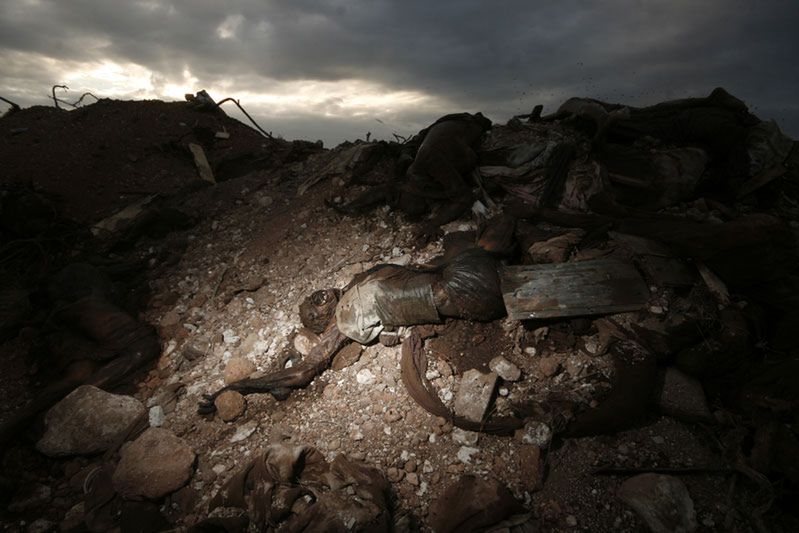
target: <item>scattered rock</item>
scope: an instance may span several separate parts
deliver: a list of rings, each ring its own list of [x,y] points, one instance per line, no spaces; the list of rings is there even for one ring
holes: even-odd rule
[[[29,487],[19,489],[12,500],[7,507],[8,511],[15,513],[20,513],[43,506],[51,500],[52,492],[51,487],[41,484],[37,484]]]
[[[362,368],[356,375],[356,380],[359,384],[364,385],[371,385],[375,383],[376,379],[375,375],[367,368]]]
[[[180,314],[173,310],[171,310],[164,314],[160,322],[160,325],[165,328],[175,327],[181,320]]]
[[[473,446],[477,444],[479,440],[479,433],[465,430],[455,427],[452,431],[452,439],[455,443],[468,446]]]
[[[530,444],[521,446],[517,451],[519,474],[520,472],[520,479],[524,480],[525,486],[528,490],[539,490],[543,483],[543,471],[541,459],[541,449],[535,445]]]
[[[331,364],[331,368],[335,371],[339,371],[353,364],[359,360],[362,352],[362,348],[360,344],[353,342],[341,349],[335,356]]]
[[[145,408],[141,402],[129,396],[111,394],[91,385],[80,386],[49,410],[45,418],[46,432],[36,446],[39,451],[49,456],[62,456],[80,454],[90,454],[104,451],[124,435],[134,421],[145,414]]]
[[[553,377],[560,371],[561,367],[561,360],[557,357],[543,357],[539,359],[538,367],[539,371],[543,376],[548,377]]]
[[[231,436],[230,441],[232,443],[240,442],[246,439],[254,433],[257,428],[257,424],[255,421],[251,421],[237,428],[233,436]]]
[[[307,356],[315,346],[319,344],[320,340],[319,336],[309,329],[304,327],[299,330],[299,331],[294,338],[293,345],[296,351],[303,356]]]
[[[401,481],[406,474],[404,470],[401,470],[395,467],[390,467],[387,471],[387,476],[388,480],[394,483]]]
[[[224,371],[224,381],[227,385],[247,378],[257,370],[255,365],[252,361],[245,357],[233,357],[228,362]]]
[[[539,447],[540,448],[547,448],[552,440],[552,429],[546,424],[539,421],[531,421],[526,423],[522,429],[517,430],[516,435],[517,439],[526,444],[531,444]]]
[[[501,378],[505,381],[511,382],[518,381],[521,376],[521,371],[517,366],[501,356],[496,356],[489,363],[489,368]]]
[[[617,494],[620,499],[633,508],[649,527],[653,533],[665,533],[678,531],[689,532],[696,530],[697,526],[696,517],[693,502],[684,483],[676,477],[671,476],[647,473],[627,479],[620,487]]]
[[[165,420],[165,416],[164,409],[160,405],[156,405],[151,407],[148,414],[149,423],[150,427],[161,427]]]
[[[398,410],[394,409],[389,409],[384,415],[385,422],[389,423],[393,423],[398,421],[403,418],[402,412]]]
[[[46,533],[54,530],[55,524],[43,518],[39,518],[30,524],[27,529],[27,533]]]
[[[246,405],[246,401],[243,395],[236,391],[228,390],[219,395],[214,401],[218,416],[225,422],[233,421],[244,413]]]
[[[475,422],[481,422],[486,414],[491,403],[498,378],[496,374],[492,372],[484,374],[475,369],[464,372],[460,382],[460,387],[454,403],[454,410],[456,414]]]
[[[459,461],[465,464],[471,463],[471,459],[473,455],[479,453],[479,449],[473,447],[465,446],[461,446],[457,453],[457,457]]]
[[[696,378],[692,377],[673,367],[668,367],[665,372],[664,382],[659,401],[659,405],[663,413],[685,421],[693,422],[707,420],[712,418],[701,383]]]
[[[60,531],[72,531],[82,526],[85,519],[85,503],[81,501],[69,509],[66,513],[60,525]]]
[[[418,486],[419,485],[419,481],[418,474],[414,473],[406,473],[405,478],[406,481],[410,484],[414,486]]]
[[[240,340],[240,337],[236,335],[234,331],[229,329],[223,331],[222,335],[223,337],[223,342],[228,345],[232,345],[236,343]]]
[[[113,475],[114,488],[123,498],[132,500],[147,499],[158,499],[184,485],[192,475],[195,458],[195,453],[185,441],[164,428],[149,428],[131,444],[122,449],[120,461]]]

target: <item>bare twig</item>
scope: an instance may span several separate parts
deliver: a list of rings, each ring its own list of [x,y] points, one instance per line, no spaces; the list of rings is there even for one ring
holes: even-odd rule
[[[71,104],[73,107],[77,107],[78,105],[82,103],[83,99],[87,96],[89,96],[93,97],[96,101],[102,100],[90,92],[85,92],[85,93],[80,96],[80,97],[75,103]]]
[[[274,139],[273,135],[269,132],[266,132],[247,112],[241,105],[237,99],[231,98],[226,98],[215,104],[218,108],[224,103],[231,101],[239,108],[255,127],[259,131],[264,135],[270,139]]]
[[[11,111],[15,112],[20,110],[21,109],[19,105],[12,101],[0,96],[0,101],[1,99],[4,103],[5,102],[11,106]]]
[[[53,85],[52,90],[51,88],[52,96],[53,100],[56,108],[60,109],[59,102],[68,104],[68,102],[66,102],[59,100],[56,96],[55,92],[56,88],[60,88],[68,91],[68,87],[65,85]]]
[[[402,144],[406,144],[409,141],[410,137],[402,136],[395,132],[392,132],[392,134],[398,143]]]

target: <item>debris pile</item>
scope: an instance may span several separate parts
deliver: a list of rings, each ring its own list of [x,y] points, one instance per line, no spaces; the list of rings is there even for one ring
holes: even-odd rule
[[[797,423],[799,345],[794,334],[799,316],[799,149],[773,122],[759,121],[739,99],[717,88],[709,96],[637,108],[575,97],[548,116],[539,109],[498,126],[478,112],[446,115],[406,142],[356,141],[326,151],[315,143],[283,141],[230,119],[203,91],[184,103],[99,101],[71,111],[47,108],[19,109],[0,120],[0,153],[8,165],[1,181],[0,340],[3,344],[0,417],[4,469],[0,479],[4,523],[21,530],[257,531],[318,529],[371,531],[582,530],[796,530],[799,519],[790,504],[799,486]]]

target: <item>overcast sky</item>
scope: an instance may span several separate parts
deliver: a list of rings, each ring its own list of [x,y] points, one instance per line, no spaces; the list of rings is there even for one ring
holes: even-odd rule
[[[24,105],[49,104],[48,93],[54,83],[68,84],[73,101],[84,91],[116,98],[182,99],[184,93],[206,89],[216,100],[233,95],[269,130],[286,138],[323,139],[327,147],[371,132],[377,139],[416,132],[444,113],[480,110],[497,123],[541,103],[548,113],[569,96],[587,96],[638,106],[678,97],[705,95],[719,85],[746,101],[760,118],[774,118],[789,135],[799,139],[799,26],[799,0],[530,1],[500,0],[345,0],[331,1],[295,0],[0,0],[0,95]]]

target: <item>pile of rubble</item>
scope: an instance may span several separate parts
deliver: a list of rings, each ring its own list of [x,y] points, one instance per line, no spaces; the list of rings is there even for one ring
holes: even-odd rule
[[[793,529],[798,519],[789,504],[799,482],[797,424],[797,229],[799,222],[799,149],[771,122],[761,122],[736,98],[718,88],[708,96],[638,108],[573,98],[550,116],[539,109],[499,126],[479,114],[446,115],[405,143],[356,141],[330,150],[263,137],[210,106],[102,101],[76,111],[20,110],[0,120],[6,150],[67,162],[50,179],[18,159],[3,187],[0,310],[4,346],[2,408],[4,522],[21,530],[159,531],[334,530],[600,530]],[[56,144],[61,129],[113,113],[137,130],[118,141],[104,134]],[[117,181],[94,163],[102,143],[118,167]],[[133,175],[150,180],[144,199],[121,194]],[[75,192],[101,182],[98,198]],[[116,153],[127,145],[141,148],[131,158]],[[23,210],[36,214],[20,224]]]

